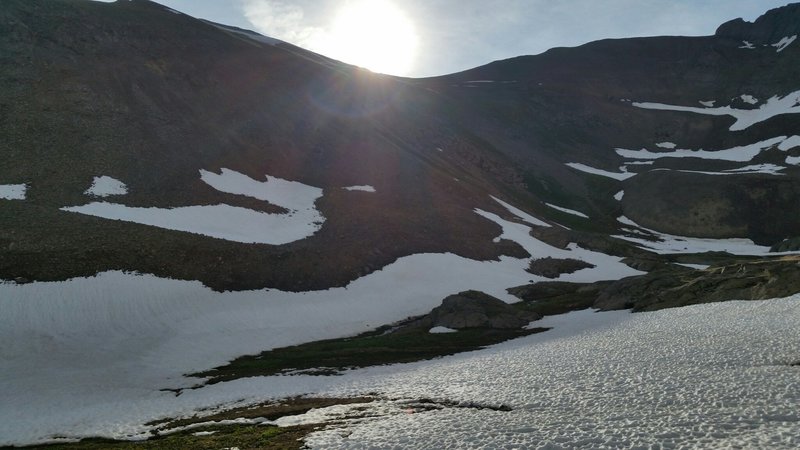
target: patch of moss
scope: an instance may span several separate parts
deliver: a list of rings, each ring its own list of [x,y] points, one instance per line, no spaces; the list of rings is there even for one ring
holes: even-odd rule
[[[226,365],[193,375],[200,377],[208,377],[209,384],[246,377],[271,375],[293,371],[297,372],[333,375],[345,369],[397,363],[413,362],[477,349],[511,339],[543,331],[546,329],[539,328],[528,330],[504,330],[484,328],[473,328],[458,331],[454,333],[432,334],[423,329],[400,333],[379,334],[375,332],[366,333],[355,337],[320,341],[270,350],[257,355],[249,355],[238,358]]]

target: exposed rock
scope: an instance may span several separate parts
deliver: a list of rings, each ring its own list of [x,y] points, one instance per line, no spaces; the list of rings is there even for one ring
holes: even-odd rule
[[[800,257],[794,256],[774,260],[739,263],[714,267],[706,270],[692,271],[685,271],[678,268],[660,270],[641,276],[627,278],[611,283],[600,291],[594,306],[604,310],[626,309],[631,308],[635,311],[645,311],[696,304],[734,300],[753,300],[784,297],[800,292]]]
[[[781,252],[796,251],[800,250],[800,237],[793,237],[795,238],[790,238],[772,246],[770,250],[773,252]]]
[[[436,307],[427,315],[407,325],[402,328],[423,328],[444,327],[452,329],[479,328],[510,329],[520,328],[541,317],[538,313],[522,310],[484,293],[476,291],[466,291],[446,297],[440,306]]]
[[[569,274],[585,268],[594,268],[594,265],[580,260],[572,259],[558,259],[550,257],[532,260],[527,271],[532,274],[542,276],[548,278],[557,278],[562,274]]]

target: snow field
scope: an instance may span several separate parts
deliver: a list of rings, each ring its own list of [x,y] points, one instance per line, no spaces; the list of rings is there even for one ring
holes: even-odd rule
[[[301,394],[319,382],[315,378],[287,377],[270,380],[268,389],[258,384],[257,394],[237,383],[185,392],[178,397],[161,389],[187,388],[198,382],[183,375],[216,367],[236,357],[293,344],[358,334],[381,325],[429,312],[447,296],[468,289],[480,290],[508,302],[518,301],[504,289],[542,279],[526,272],[530,260],[503,257],[496,261],[476,261],[449,254],[420,254],[406,257],[343,288],[297,293],[269,290],[216,293],[198,283],[116,272],[62,282],[0,283],[0,341],[5,343],[0,349],[0,445],[40,443],[60,436],[73,437],[89,436],[136,437],[148,430],[142,424],[159,418],[189,414],[201,408],[228,404],[247,398],[250,403],[272,397],[277,388],[281,396]],[[476,213],[502,227],[502,238],[516,241],[536,258],[547,257],[583,259],[597,267],[560,276],[561,281],[590,281],[616,279],[641,273],[623,264],[619,258],[585,250],[572,243],[565,251],[548,245],[530,236],[530,226],[477,209]],[[539,220],[510,206],[520,220]]]
[[[788,366],[800,355],[800,296],[777,300],[707,304],[647,313],[594,313],[590,310],[546,318],[537,325],[555,327],[550,331],[501,344],[485,350],[427,362],[394,367],[390,370],[375,368],[348,374],[326,393],[333,395],[351,395],[373,391],[394,399],[434,398],[465,404],[507,405],[514,409],[508,412],[463,407],[411,412],[399,401],[393,413],[385,413],[386,405],[376,405],[377,417],[355,419],[313,434],[305,440],[311,448],[340,449],[417,448],[421,449],[574,448],[759,448],[792,449],[800,445],[800,416],[796,408],[800,395],[797,385],[797,368]]]

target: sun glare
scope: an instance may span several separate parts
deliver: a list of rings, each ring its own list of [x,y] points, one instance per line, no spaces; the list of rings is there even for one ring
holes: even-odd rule
[[[414,24],[404,11],[388,0],[357,0],[347,2],[341,7],[321,45],[325,49],[322,53],[339,60],[366,68],[374,72],[405,76],[412,68],[414,62],[418,40]]]

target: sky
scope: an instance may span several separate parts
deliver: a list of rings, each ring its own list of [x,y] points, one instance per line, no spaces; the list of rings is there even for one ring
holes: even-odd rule
[[[787,4],[789,0],[435,0],[156,0],[164,5],[193,16],[257,31],[342,61],[366,67],[377,72],[416,77],[439,75],[461,71],[500,59],[541,53],[552,47],[575,46],[598,39],[663,35],[711,35],[722,22],[739,17],[751,22],[769,9]]]

